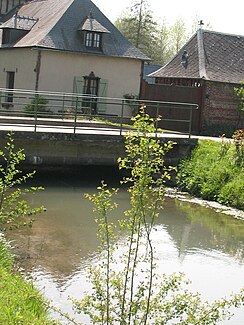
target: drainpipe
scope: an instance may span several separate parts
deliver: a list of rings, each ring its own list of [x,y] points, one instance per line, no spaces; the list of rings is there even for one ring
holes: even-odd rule
[[[38,50],[36,65],[35,70],[34,68],[34,72],[36,73],[35,90],[36,91],[38,91],[39,85],[40,67],[41,69],[41,50]]]
[[[142,87],[143,81],[144,67],[144,63],[145,65],[144,61],[141,61],[141,67],[140,82],[140,86],[139,95],[139,99],[141,99],[142,93]]]

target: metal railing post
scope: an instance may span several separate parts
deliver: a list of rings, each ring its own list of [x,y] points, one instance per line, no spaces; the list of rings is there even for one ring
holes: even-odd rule
[[[37,128],[37,119],[38,105],[38,95],[35,94],[35,98],[36,100],[35,104],[34,117],[35,121],[34,126],[34,131],[36,134]]]
[[[156,122],[155,126],[156,130],[156,139],[158,135],[158,124],[159,110],[159,103],[157,103],[156,112]]]
[[[124,99],[122,99],[121,113],[120,126],[120,137],[122,135],[123,123],[124,109]]]
[[[63,93],[62,102],[62,119],[64,119],[64,114],[65,100],[65,96]]]
[[[78,97],[76,97],[75,113],[74,124],[74,135],[76,132],[77,119],[77,115],[78,101]]]
[[[190,113],[189,128],[189,140],[191,138],[192,124],[192,112],[193,114],[192,109],[193,111],[192,105],[190,109]]]

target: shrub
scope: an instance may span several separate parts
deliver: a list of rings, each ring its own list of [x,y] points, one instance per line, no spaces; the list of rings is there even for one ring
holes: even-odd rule
[[[26,105],[24,108],[24,112],[25,112],[27,116],[35,116],[36,113],[37,115],[37,116],[41,117],[50,115],[51,111],[47,108],[48,100],[42,96],[38,95],[34,97],[36,98],[31,100],[30,104]]]
[[[241,187],[244,181],[243,156],[239,146],[234,145],[229,141],[223,138],[221,143],[203,140],[199,142],[198,146],[192,153],[191,157],[182,161],[179,167],[177,178],[178,185],[180,189],[185,190],[195,195],[205,199],[214,200],[235,207],[243,209],[244,201],[243,195],[237,192],[242,192]]]

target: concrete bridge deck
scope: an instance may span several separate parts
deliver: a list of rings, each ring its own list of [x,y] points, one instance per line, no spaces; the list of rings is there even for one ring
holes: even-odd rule
[[[8,131],[13,131],[16,147],[20,148],[24,148],[26,156],[25,164],[28,166],[51,167],[59,166],[60,167],[71,166],[94,165],[117,165],[117,158],[124,155],[124,136],[128,129],[114,126],[94,121],[81,121],[77,122],[75,132],[72,123],[68,121],[46,121],[40,122],[36,127],[31,119],[23,121],[23,124],[19,119],[16,124],[16,118],[9,119],[1,117],[0,120],[0,148],[4,146],[6,136]],[[167,162],[174,165],[192,149],[197,143],[197,138],[190,138],[186,134],[158,133],[157,135],[162,143],[169,141],[177,142],[174,148],[167,156]]]

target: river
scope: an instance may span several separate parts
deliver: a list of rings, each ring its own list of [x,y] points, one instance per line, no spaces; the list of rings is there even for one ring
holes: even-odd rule
[[[113,185],[119,185],[118,173],[113,169],[87,168],[74,173],[68,172],[57,173],[53,171],[44,174],[40,173],[35,180],[35,185],[43,185],[46,190],[34,195],[29,201],[34,205],[44,204],[47,210],[37,218],[32,228],[23,228],[10,231],[7,236],[13,243],[19,264],[27,275],[31,277],[44,295],[65,312],[72,313],[72,306],[68,296],[80,298],[89,287],[86,278],[87,267],[96,260],[98,254],[98,240],[96,236],[96,225],[91,203],[84,197],[84,193],[94,193],[100,179],[104,179]],[[200,292],[204,300],[213,300],[237,291],[244,286],[244,220],[218,212],[214,209],[180,199],[172,195],[166,196],[164,208],[156,222],[153,235],[158,262],[160,272],[168,274],[175,272],[184,272],[187,279],[193,281],[188,288],[194,292]],[[119,207],[116,213],[112,217],[115,222],[122,217],[123,211],[129,207],[129,197],[125,188],[121,188],[118,198]],[[235,316],[229,321],[221,324],[238,325],[244,325],[244,308],[234,312]],[[58,317],[54,312],[53,317]]]

